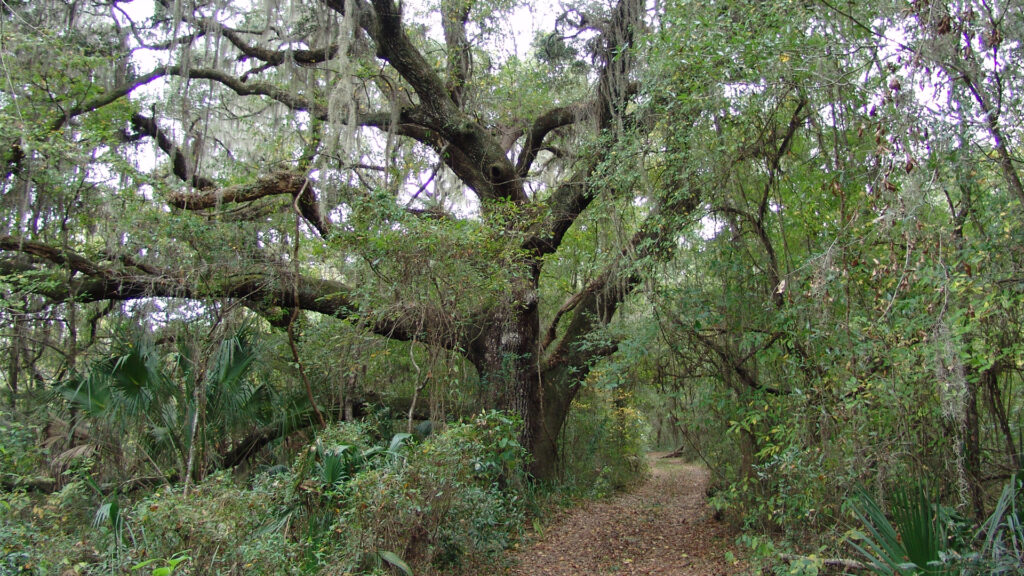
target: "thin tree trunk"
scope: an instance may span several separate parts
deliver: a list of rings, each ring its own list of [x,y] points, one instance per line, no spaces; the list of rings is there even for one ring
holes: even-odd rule
[[[200,423],[200,413],[204,404],[203,399],[203,391],[204,387],[202,378],[197,378],[194,384],[193,397],[193,417],[190,424],[189,437],[189,444],[183,474],[183,495],[188,496],[193,478],[192,477],[195,464],[196,452],[196,445],[198,437],[198,430]]]
[[[1021,465],[1020,456],[1012,431],[1009,425],[1006,409],[1002,401],[1002,397],[998,382],[998,374],[994,368],[983,373],[983,381],[985,385],[990,409],[1002,435],[1005,441],[1010,465],[1013,470],[1019,470]]]
[[[14,409],[19,391],[19,378],[22,361],[21,359],[22,353],[24,326],[25,321],[23,315],[16,310],[10,310],[13,317],[13,325],[11,331],[9,353],[9,363],[7,369],[7,383],[10,390],[9,401],[9,406]]]
[[[983,490],[981,484],[980,429],[977,396],[977,385],[969,379],[965,379],[966,391],[965,420],[964,457],[967,474],[970,484],[970,496],[976,522],[982,522],[985,516],[984,511]]]
[[[1012,155],[1008,147],[999,122],[999,112],[990,101],[984,90],[968,72],[964,71],[962,77],[969,90],[985,115],[987,130],[994,143],[999,165],[1002,172],[1004,181],[1012,194],[1024,205],[1024,186],[1014,165]]]

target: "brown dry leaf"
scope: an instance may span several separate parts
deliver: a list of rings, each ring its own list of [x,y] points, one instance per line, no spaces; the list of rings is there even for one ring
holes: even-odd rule
[[[676,459],[659,459],[652,454],[652,477],[635,490],[604,501],[590,503],[567,514],[545,530],[543,540],[521,549],[512,557],[515,566],[508,576],[530,576],[541,573],[562,576],[585,574],[641,574],[681,576],[714,574],[729,575],[742,573],[746,567],[725,562],[725,552],[729,550],[738,555],[732,544],[737,533],[727,525],[714,520],[704,498],[709,473],[702,467],[684,463]],[[558,561],[554,562],[542,553],[543,549],[552,550]]]

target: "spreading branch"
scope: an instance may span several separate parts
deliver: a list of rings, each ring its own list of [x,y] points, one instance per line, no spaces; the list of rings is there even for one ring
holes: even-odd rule
[[[250,202],[270,196],[285,195],[292,197],[300,214],[313,226],[323,238],[330,233],[331,223],[321,211],[315,190],[304,173],[296,171],[276,171],[264,176],[258,177],[254,182],[213,190],[208,186],[201,190],[193,192],[180,192],[169,195],[166,201],[172,206],[187,210],[201,210],[215,208],[227,203],[239,203]]]
[[[594,347],[584,351],[578,346],[583,337],[610,323],[618,308],[643,280],[635,264],[637,260],[664,261],[674,254],[676,244],[675,227],[669,225],[667,218],[677,219],[693,212],[699,204],[700,196],[693,190],[668,196],[658,203],[631,238],[627,246],[591,281],[578,293],[569,298],[555,316],[545,332],[541,347],[546,365],[567,364],[586,374],[585,368],[596,358],[609,355],[616,350],[614,344],[606,348]],[[575,311],[561,339],[556,340],[560,323],[569,311]]]
[[[577,122],[584,117],[586,110],[592,107],[592,103],[585,103],[555,108],[536,118],[530,130],[525,135],[526,137],[516,165],[516,172],[521,177],[526,177],[537,155],[544,147],[544,141],[548,134],[557,129]]]
[[[445,82],[407,35],[402,22],[401,7],[391,0],[373,0],[372,8],[359,2],[359,23],[375,44],[377,57],[391,65],[413,90],[419,103],[417,113],[422,121],[416,123],[433,138],[435,134],[466,158],[465,162],[451,164],[452,169],[486,203],[496,200],[505,200],[522,204],[528,201],[522,181],[498,140],[473,117],[461,110],[452,97]],[[327,0],[327,6],[343,14],[345,1],[341,0]]]
[[[95,262],[74,251],[12,236],[0,236],[0,252],[6,253],[0,260],[0,274],[59,268],[68,271],[60,275],[68,281],[36,283],[31,291],[55,302],[123,301],[150,298],[176,298],[193,300],[238,299],[255,310],[299,308],[303,310],[352,321],[372,333],[400,341],[425,341],[446,349],[457,349],[465,343],[466,335],[438,329],[436,335],[431,327],[448,325],[447,319],[435,317],[436,313],[421,310],[409,303],[373,311],[364,310],[349,296],[353,289],[341,282],[303,275],[298,276],[283,267],[268,266],[261,270],[249,266],[244,270],[220,269],[214,274],[203,274],[138,262],[135,258],[119,260],[132,266],[125,267]],[[29,266],[20,256],[32,259]]]
[[[257,59],[271,66],[281,65],[290,60],[300,65],[308,66],[325,62],[335,57],[338,52],[338,44],[332,44],[325,47],[314,49],[284,50],[273,50],[253,45],[246,42],[240,33],[226,26],[207,20],[201,20],[203,26],[207,28],[215,26],[219,27],[221,35],[226,38],[245,56]]]
[[[614,9],[605,40],[603,55],[604,65],[600,71],[595,100],[567,107],[554,109],[537,118],[526,140],[516,170],[526,175],[549,133],[559,127],[576,122],[590,114],[596,117],[598,132],[616,130],[615,119],[624,112],[629,98],[635,93],[636,85],[628,80],[634,58],[632,47],[643,24],[642,4],[632,0],[620,0]],[[539,256],[552,253],[559,247],[564,236],[575,221],[597,196],[599,191],[594,187],[594,172],[609,152],[605,149],[582,164],[566,182],[556,188],[549,201],[550,216],[539,230],[524,242],[525,249]]]
[[[160,127],[156,119],[136,112],[131,118],[132,126],[142,134],[152,137],[160,149],[169,156],[171,160],[173,173],[184,182],[189,182],[195,189],[210,189],[216,185],[213,181],[198,174],[194,166],[182,149],[165,130]]]

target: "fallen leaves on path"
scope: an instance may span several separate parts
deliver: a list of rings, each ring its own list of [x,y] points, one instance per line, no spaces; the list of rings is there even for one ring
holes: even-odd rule
[[[511,576],[567,576],[571,575],[682,576],[695,575],[710,576],[740,574],[745,566],[727,561],[726,556],[736,535],[727,524],[714,520],[704,498],[709,475],[705,469],[673,459],[652,459],[652,476],[634,491],[603,501],[593,502],[569,513],[545,529],[543,537],[515,555]]]

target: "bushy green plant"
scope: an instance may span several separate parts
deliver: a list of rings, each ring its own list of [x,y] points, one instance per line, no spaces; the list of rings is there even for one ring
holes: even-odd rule
[[[141,562],[132,567],[132,571],[141,570],[148,571],[151,576],[172,576],[178,566],[190,560],[186,552],[180,552],[169,558],[156,558]]]
[[[972,574],[1019,574],[1024,566],[1024,474],[1018,473],[1006,484],[994,509],[977,534],[977,541],[981,544],[976,554],[970,555],[970,561],[965,572]]]
[[[871,495],[861,488],[858,492],[853,507],[854,513],[868,532],[854,532],[851,536],[851,545],[869,560],[873,571],[888,576],[924,574],[959,574],[956,554],[950,553],[946,536],[947,531],[946,518],[941,505],[935,504],[923,488],[918,487],[908,490],[897,490],[893,492],[892,523]]]
[[[90,529],[69,521],[69,511],[61,506],[60,496],[54,495],[47,497],[27,493],[22,488],[8,492],[0,491],[0,576],[15,575],[46,575],[60,572],[67,568],[84,562],[106,546],[101,534],[92,535]]]
[[[201,567],[210,574],[296,574],[299,543],[288,538],[279,531],[266,531],[266,525],[272,512],[283,504],[287,486],[278,479],[264,478],[248,487],[238,483],[227,474],[221,473],[210,477],[186,496],[179,490],[166,489],[157,491],[136,505],[128,522],[135,527],[136,545],[132,551],[134,563],[154,559],[172,558],[182,550],[189,550],[190,566]]]
[[[1024,503],[1024,483],[1015,474],[1006,485],[993,511],[974,536],[958,537],[968,523],[943,505],[921,488],[894,491],[890,519],[872,496],[861,488],[851,504],[854,513],[865,529],[852,531],[848,536],[851,545],[867,559],[872,572],[886,576],[985,574],[1020,574],[1024,561],[1024,529],[1020,512]]]
[[[467,423],[453,425],[422,442],[405,448],[400,457],[383,458],[359,471],[352,477],[333,528],[331,565],[346,565],[351,570],[369,570],[380,564],[384,551],[396,554],[411,565],[445,570],[462,564],[469,558],[484,560],[505,548],[522,520],[521,471],[526,454],[516,440],[518,421],[500,412],[487,412]]]
[[[563,470],[566,486],[571,490],[579,489],[598,496],[622,489],[644,479],[648,472],[646,456],[648,431],[649,427],[643,415],[633,407],[627,392],[616,389],[587,388],[582,391],[575,401],[563,433]]]
[[[0,483],[10,486],[19,484],[31,477],[39,467],[44,453],[36,447],[37,428],[20,421],[4,411],[0,410]]]
[[[500,412],[486,412],[463,424],[450,424],[418,444],[409,434],[396,434],[382,442],[375,423],[341,423],[331,426],[297,456],[291,469],[264,473],[245,485],[225,474],[214,474],[186,496],[179,490],[163,489],[139,502],[125,521],[134,528],[135,544],[127,555],[132,563],[169,558],[187,548],[191,561],[174,572],[202,570],[211,574],[334,574],[340,572],[371,574],[391,570],[418,574],[447,573],[476,561],[486,563],[510,543],[522,521],[525,452],[516,440],[520,422]]]
[[[4,411],[0,410],[0,575],[17,574],[35,574],[44,572],[46,559],[41,555],[39,546],[47,540],[47,534],[36,522],[44,516],[51,516],[52,510],[48,507],[39,505],[30,498],[24,487],[25,483],[32,479],[41,461],[40,451],[35,447],[37,430]]]

